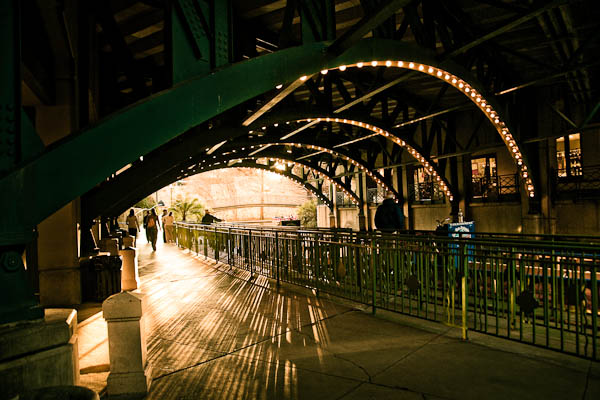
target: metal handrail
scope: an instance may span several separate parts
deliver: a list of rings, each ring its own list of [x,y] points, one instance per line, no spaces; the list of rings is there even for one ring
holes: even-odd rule
[[[187,224],[177,223],[177,241],[180,246],[216,260],[272,279],[315,289],[320,292],[348,298],[371,306],[374,311],[381,308],[461,327],[465,338],[470,329],[597,360],[600,341],[598,335],[598,281],[600,277],[600,237],[591,237],[593,242],[528,240],[518,236],[501,238],[491,236],[475,237],[450,237],[445,234],[428,231],[391,234],[331,230],[264,228],[219,224],[215,225]]]

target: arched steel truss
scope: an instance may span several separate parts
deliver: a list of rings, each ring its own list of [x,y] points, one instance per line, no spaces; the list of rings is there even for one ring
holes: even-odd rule
[[[231,161],[242,159],[242,161],[252,159],[256,160],[262,158],[283,160],[301,166],[308,171],[304,177],[294,176],[308,184],[307,189],[318,195],[323,192],[322,187],[315,187],[305,182],[309,172],[313,173],[313,177],[321,176],[333,183],[338,189],[348,195],[357,204],[363,204],[360,198],[352,189],[350,183],[336,177],[334,173],[303,160],[296,160],[288,154],[268,152],[259,156],[251,156],[239,154],[231,154],[212,159],[210,163],[206,162],[204,166],[198,165],[199,159],[192,159],[180,164],[175,168],[171,169],[160,176],[129,192],[123,193],[121,197],[103,208],[101,214],[107,217],[115,217],[121,214],[138,201],[150,194],[168,185],[191,175],[221,168],[234,167],[227,164]],[[85,221],[90,218],[94,218],[99,215],[98,211],[92,212],[88,209]],[[272,168],[274,163],[269,163],[268,168]],[[332,204],[330,198],[328,204]]]
[[[21,242],[31,235],[34,226],[68,202],[89,190],[117,170],[197,125],[279,85],[304,80],[309,76],[326,70],[365,66],[359,63],[371,62],[391,67],[404,67],[436,77],[456,87],[477,105],[492,123],[510,149],[517,148],[520,162],[519,170],[526,183],[525,188],[532,197],[535,193],[534,185],[527,173],[527,164],[493,98],[484,97],[483,93],[468,72],[449,61],[438,63],[433,53],[390,40],[378,39],[365,39],[337,57],[327,52],[328,43],[319,42],[287,49],[238,63],[208,75],[192,79],[153,96],[107,118],[97,125],[57,143],[33,160],[19,166],[0,180],[0,191],[13,194],[12,198],[4,195],[0,203],[3,207],[2,230],[9,235],[4,240],[7,244]],[[36,207],[29,207],[15,198],[36,202]],[[239,85],[242,77],[245,84]]]

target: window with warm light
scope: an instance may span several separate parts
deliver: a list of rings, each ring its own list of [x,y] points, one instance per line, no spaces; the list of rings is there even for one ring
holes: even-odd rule
[[[488,197],[497,192],[497,176],[496,155],[487,155],[480,157],[471,159],[472,181],[473,197],[476,198]]]
[[[580,136],[579,132],[564,137],[556,138],[557,175],[564,178],[569,177],[582,176],[582,158]]]
[[[418,167],[414,169],[413,178],[413,188],[412,193],[409,194],[412,201],[421,202],[426,202],[439,201],[443,200],[443,193],[433,179],[432,175],[427,173],[423,167]]]

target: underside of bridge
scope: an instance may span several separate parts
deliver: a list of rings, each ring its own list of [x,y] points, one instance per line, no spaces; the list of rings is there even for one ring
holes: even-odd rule
[[[434,229],[436,220],[461,212],[482,232],[596,234],[600,228],[600,63],[600,9],[594,0],[448,0],[90,0],[0,0],[0,30],[3,44],[0,68],[0,184],[2,215],[0,219],[0,324],[42,317],[42,306],[61,306],[81,303],[79,260],[89,249],[90,229],[100,221],[115,218],[143,198],[169,184],[212,169],[244,167],[275,171],[304,186],[318,198],[330,228],[351,226],[357,230],[370,230],[377,194],[391,193],[404,210],[410,229]]]

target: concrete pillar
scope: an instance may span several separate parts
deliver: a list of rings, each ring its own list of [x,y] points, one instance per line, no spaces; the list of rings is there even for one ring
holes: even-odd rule
[[[65,206],[38,225],[39,236],[38,241],[38,262],[40,293],[40,303],[44,306],[59,306],[81,304],[81,291],[79,261],[79,232],[78,228],[79,208],[79,199]]]
[[[122,258],[121,286],[123,291],[133,290],[137,289],[139,285],[138,266],[138,262],[135,248],[127,247],[119,251],[119,254]]]
[[[329,227],[331,228],[335,228],[337,227],[336,222],[336,217],[338,213],[337,198],[337,193],[333,184],[330,184],[330,197],[332,201],[333,205],[333,210],[330,211],[329,218]]]
[[[77,324],[77,311],[72,309],[46,309],[44,319],[36,321],[3,326],[0,335],[0,399],[16,399],[18,394],[26,390],[31,390],[51,386],[60,386],[77,385],[79,381],[79,366]]]
[[[361,231],[366,231],[368,228],[368,222],[367,218],[368,214],[368,194],[367,189],[365,183],[364,173],[356,173],[354,177],[356,183],[357,191],[362,202],[362,206],[358,206],[358,229]]]
[[[103,304],[103,316],[107,320],[109,348],[110,372],[107,381],[107,391],[109,396],[132,395],[144,395],[148,393],[151,382],[151,366],[147,361],[147,354],[144,312],[146,307],[145,297],[142,293],[126,292],[121,292],[106,299]]]

